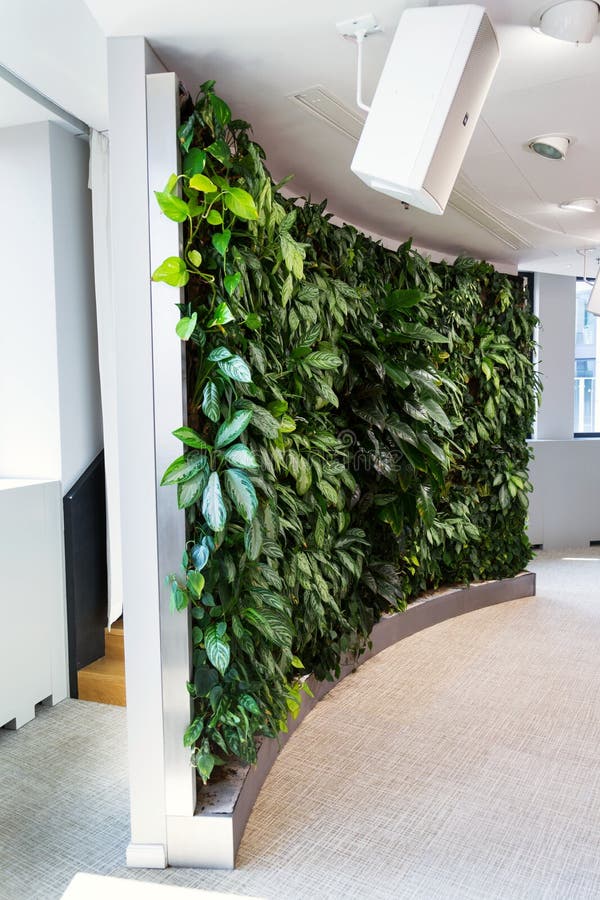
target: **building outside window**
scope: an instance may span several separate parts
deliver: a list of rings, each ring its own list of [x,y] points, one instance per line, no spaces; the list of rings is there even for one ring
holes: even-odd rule
[[[574,431],[576,435],[594,434],[600,431],[600,390],[597,386],[596,375],[597,325],[595,316],[587,311],[587,304],[593,285],[579,278],[576,287],[576,323],[574,389]]]

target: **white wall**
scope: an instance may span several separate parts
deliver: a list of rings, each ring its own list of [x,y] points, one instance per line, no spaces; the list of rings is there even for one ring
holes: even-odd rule
[[[2,24],[0,31],[0,63],[64,108],[99,130],[107,127],[107,93],[106,38],[83,0],[59,0],[58,4],[45,0],[7,0],[1,4]]]
[[[28,476],[59,480],[61,476],[58,381],[55,314],[49,126],[45,123],[0,130],[0,173],[3,197],[0,216],[0,476]]]
[[[88,145],[54,124],[40,123],[0,130],[0,174],[3,186],[3,202],[0,208],[0,296],[0,476],[45,478],[62,482],[63,495],[102,448],[102,439],[90,228],[90,199],[87,185]]]
[[[573,439],[574,421],[574,376],[576,304],[575,299],[576,277],[535,273],[534,292],[536,311],[541,323],[539,330],[539,369],[544,389],[536,426],[536,439],[530,443],[534,456],[530,468],[530,479],[534,488],[530,503],[528,535],[532,544],[541,544],[547,549],[588,546],[590,541],[600,540],[600,439]]]
[[[50,160],[52,195],[52,228],[54,252],[54,287],[55,291],[61,450],[61,476],[64,494],[72,485],[102,448],[102,431],[93,271],[93,255],[91,221],[91,196],[88,186],[89,147],[87,141],[75,137],[59,126],[50,123]]]

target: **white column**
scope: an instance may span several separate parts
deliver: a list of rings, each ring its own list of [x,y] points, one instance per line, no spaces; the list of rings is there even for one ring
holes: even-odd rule
[[[574,378],[576,305],[575,301],[576,277],[536,273],[534,284],[535,304],[540,321],[539,336],[539,370],[544,388],[541,405],[538,411],[536,436],[538,440],[565,440],[573,437],[574,417]]]
[[[131,839],[126,858],[131,866],[162,867],[168,863],[166,815],[191,816],[195,807],[194,778],[181,738],[190,716],[190,700],[184,684],[189,676],[189,629],[186,615],[171,614],[163,576],[179,569],[185,538],[183,513],[177,509],[175,492],[158,486],[164,468],[182,449],[170,433],[183,422],[182,348],[175,334],[177,291],[151,283],[151,271],[165,257],[179,253],[179,226],[159,215],[152,192],[163,187],[176,164],[177,79],[168,75],[143,38],[110,38],[108,42],[109,85],[112,273],[113,298],[117,314],[115,339],[118,391],[116,433],[105,438],[117,441],[119,461],[131,824]]]

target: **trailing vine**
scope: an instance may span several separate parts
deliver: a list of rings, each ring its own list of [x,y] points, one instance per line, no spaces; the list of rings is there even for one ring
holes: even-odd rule
[[[171,576],[172,607],[191,610],[194,677],[188,686],[196,712],[183,738],[204,783],[215,767],[232,756],[254,763],[258,735],[275,737],[300,709],[304,672],[332,679],[344,654],[361,652],[373,625],[384,611],[402,608],[421,592],[444,583],[516,574],[530,558],[524,531],[528,492],[526,442],[534,413],[536,382],[530,356],[533,321],[520,286],[485,263],[462,259],[453,266],[433,266],[406,243],[392,253],[350,227],[333,227],[322,205],[284,200],[265,167],[263,152],[208,81],[186,113],[179,132],[184,174],[172,177],[156,198],[166,216],[184,225],[185,244],[182,256],[165,259],[152,278],[187,289],[176,334],[187,344],[189,423],[175,430],[184,450],[163,475],[163,485],[176,485],[178,505],[186,510],[188,539],[180,572]]]

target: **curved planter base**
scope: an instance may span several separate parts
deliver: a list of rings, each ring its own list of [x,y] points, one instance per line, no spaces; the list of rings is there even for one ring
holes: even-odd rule
[[[199,790],[197,807],[194,817],[167,817],[168,865],[214,868],[234,868],[235,856],[254,803],[279,752],[314,706],[338,683],[365,661],[401,640],[445,620],[482,608],[511,600],[535,595],[535,573],[524,572],[513,578],[496,581],[477,583],[467,587],[451,588],[424,597],[410,604],[406,611],[384,616],[374,627],[370,636],[373,645],[358,660],[354,659],[342,668],[339,678],[331,682],[322,682],[309,675],[308,682],[314,697],[304,696],[300,713],[295,720],[290,720],[288,733],[280,735],[279,740],[265,739],[260,745],[257,764],[253,767],[243,765],[227,767],[224,779]]]

